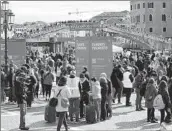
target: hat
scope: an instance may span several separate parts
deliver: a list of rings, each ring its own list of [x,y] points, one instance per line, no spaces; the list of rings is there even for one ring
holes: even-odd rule
[[[59,81],[58,84],[58,86],[65,86],[67,82],[67,78],[64,76],[62,76]]]

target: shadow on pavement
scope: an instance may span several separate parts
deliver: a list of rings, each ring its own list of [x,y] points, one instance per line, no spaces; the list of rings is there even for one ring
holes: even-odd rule
[[[114,116],[125,115],[126,115],[130,113],[135,112],[134,109],[133,111],[123,112],[119,112],[121,113],[117,112],[116,114],[116,112],[111,114]]]
[[[157,128],[159,124],[158,123],[150,124],[152,123],[147,123],[146,120],[148,119],[144,119],[142,120],[127,122],[123,122],[115,123],[118,128],[116,129],[126,129],[137,128],[142,127],[142,129],[148,129]]]

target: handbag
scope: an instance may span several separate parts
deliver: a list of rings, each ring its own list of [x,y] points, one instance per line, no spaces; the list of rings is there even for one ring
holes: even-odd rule
[[[58,104],[58,97],[61,92],[61,90],[60,90],[57,95],[56,97],[51,98],[49,102],[49,106],[54,107],[56,107]]]
[[[69,107],[69,102],[68,98],[61,98],[61,105],[64,109],[65,108]],[[60,90],[60,92],[61,92],[61,91]]]

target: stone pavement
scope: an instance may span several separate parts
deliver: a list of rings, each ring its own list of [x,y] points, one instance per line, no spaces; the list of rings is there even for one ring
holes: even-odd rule
[[[137,112],[135,110],[135,105],[134,107],[135,99],[135,94],[132,94],[131,103],[132,101],[133,106],[129,107],[127,107],[123,104],[114,104],[113,107],[113,117],[110,119],[103,122],[98,123],[94,124],[88,124],[87,125],[85,121],[79,122],[81,123],[76,124],[69,122],[70,130],[68,131],[73,131],[80,130],[84,131],[89,130],[150,130],[160,130],[160,124],[158,123],[147,123],[146,120],[146,114],[147,114],[146,110]],[[27,110],[28,112],[26,118],[26,124],[30,127],[30,131],[54,131],[56,130],[57,122],[52,124],[49,124],[44,121],[44,109],[46,104],[47,104],[45,100],[43,98],[39,98],[41,99],[35,101],[32,108],[28,108]],[[19,110],[16,105],[2,105],[1,108],[1,130],[6,131],[16,131],[18,130],[19,122]],[[156,110],[155,115],[158,119],[160,119],[160,112]],[[121,102],[125,103],[125,99],[123,97]],[[64,126],[62,129],[64,130]]]

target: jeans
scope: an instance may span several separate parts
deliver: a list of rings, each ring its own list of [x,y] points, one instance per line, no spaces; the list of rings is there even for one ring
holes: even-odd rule
[[[45,85],[42,83],[41,82],[42,88],[43,97],[44,97],[45,91]]]
[[[66,112],[59,112],[59,118],[57,127],[57,131],[60,131],[62,124],[63,123],[65,127],[66,131],[68,130],[68,127],[66,119]]]
[[[70,98],[69,101],[70,104],[69,109],[69,115],[72,122],[73,118],[73,114],[75,114],[76,120],[77,122],[79,120],[79,116],[80,108],[79,110],[80,103],[80,99],[78,98]]]
[[[93,99],[93,103],[94,103],[97,116],[97,120],[100,120],[101,106],[101,99],[99,98],[95,99]]]
[[[84,96],[81,96],[80,105],[80,116],[81,118],[84,117],[84,112],[85,114],[84,110],[85,106],[84,108],[84,104],[87,105],[89,104],[89,97],[86,93]]]
[[[106,98],[102,98],[101,103],[101,118],[102,120],[106,120],[107,113],[106,106]]]
[[[121,101],[121,98],[123,90],[123,87],[118,87],[120,88],[116,88],[115,97],[114,95],[115,99],[117,95],[118,98],[118,103],[122,102]]]
[[[149,121],[150,120],[154,120],[155,116],[154,115],[155,109],[153,108],[148,108],[147,111],[147,120]]]
[[[171,112],[169,112],[166,108],[161,110],[160,111],[161,115],[161,119],[160,123],[164,122],[166,118],[167,119],[169,119],[167,120],[171,119]],[[165,118],[165,113],[166,111],[167,116]]]
[[[10,87],[9,98],[10,103],[11,102],[16,101],[15,98],[15,88],[14,87]]]
[[[52,85],[43,85],[45,86],[46,96],[47,98],[48,94],[50,99],[51,93]]]
[[[27,106],[27,104],[25,103],[21,104],[19,104],[20,110],[20,123],[19,128],[24,128],[25,126],[25,118]]]
[[[35,93],[35,95],[38,99],[39,87],[39,82],[36,86]]]
[[[142,108],[141,104],[142,96],[140,94],[140,89],[138,88],[137,87],[135,91],[136,93],[136,109],[141,109]]]
[[[107,98],[107,103],[108,107],[107,110],[107,116],[109,116],[109,114],[111,118],[112,114],[112,95],[110,93]]]
[[[125,89],[126,91],[126,105],[130,104],[130,98],[131,96],[132,88],[127,88]]]

